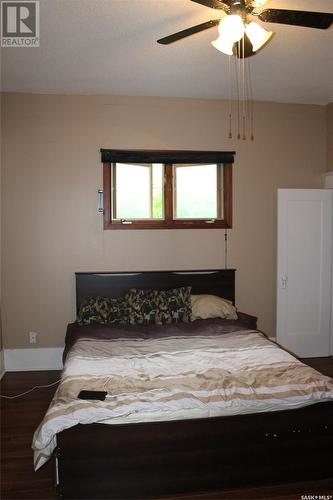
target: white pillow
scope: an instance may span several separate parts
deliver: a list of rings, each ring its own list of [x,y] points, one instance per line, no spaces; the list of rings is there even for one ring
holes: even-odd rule
[[[231,301],[222,298],[214,295],[203,294],[201,295],[191,295],[192,316],[191,317],[192,321],[198,319],[218,318],[233,319],[238,319],[236,309],[233,305]]]

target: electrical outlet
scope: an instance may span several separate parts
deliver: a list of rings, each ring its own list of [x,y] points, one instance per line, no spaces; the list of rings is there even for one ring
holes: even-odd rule
[[[30,344],[33,344],[37,343],[37,334],[38,336],[37,332],[35,332],[31,331],[30,333],[29,331],[29,340]]]

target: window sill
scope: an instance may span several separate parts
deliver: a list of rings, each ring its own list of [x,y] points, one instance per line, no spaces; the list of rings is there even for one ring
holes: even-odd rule
[[[211,222],[199,221],[190,221],[150,222],[143,222],[123,223],[116,221],[111,222],[107,221],[104,222],[104,230],[128,230],[151,229],[223,229],[230,228],[233,226],[223,219],[218,221]]]

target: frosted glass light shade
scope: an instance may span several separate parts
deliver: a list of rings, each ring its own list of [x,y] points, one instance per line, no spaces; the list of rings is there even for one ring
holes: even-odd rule
[[[227,41],[221,36],[215,40],[210,43],[218,50],[222,52],[227,55],[233,55],[233,50],[232,50],[234,42]]]
[[[252,21],[246,26],[245,31],[252,45],[252,50],[255,52],[260,49],[264,45],[265,45],[272,36],[274,32],[269,32],[267,31],[256,23]]]
[[[251,5],[255,7],[261,7],[266,3],[267,3],[268,0],[252,0]]]
[[[245,28],[242,18],[238,15],[226,15],[220,22],[218,26],[218,31],[221,38],[222,36],[226,42],[233,43],[239,41],[243,37]]]

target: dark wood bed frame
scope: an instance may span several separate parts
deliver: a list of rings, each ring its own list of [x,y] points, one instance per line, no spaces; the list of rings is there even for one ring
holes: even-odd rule
[[[234,416],[136,424],[108,425],[99,423],[86,425],[77,425],[58,434],[55,459],[59,481],[59,495],[69,499],[93,499],[106,498],[110,500],[126,498],[141,498],[271,483],[278,481],[294,481],[308,479],[322,479],[332,477],[333,414],[333,402],[318,404],[295,410]],[[98,295],[115,297],[121,295],[130,287],[166,289],[179,286],[192,285],[193,293],[211,293],[235,301],[235,270],[215,270],[214,271],[118,273],[76,273],[77,307],[87,296]]]

